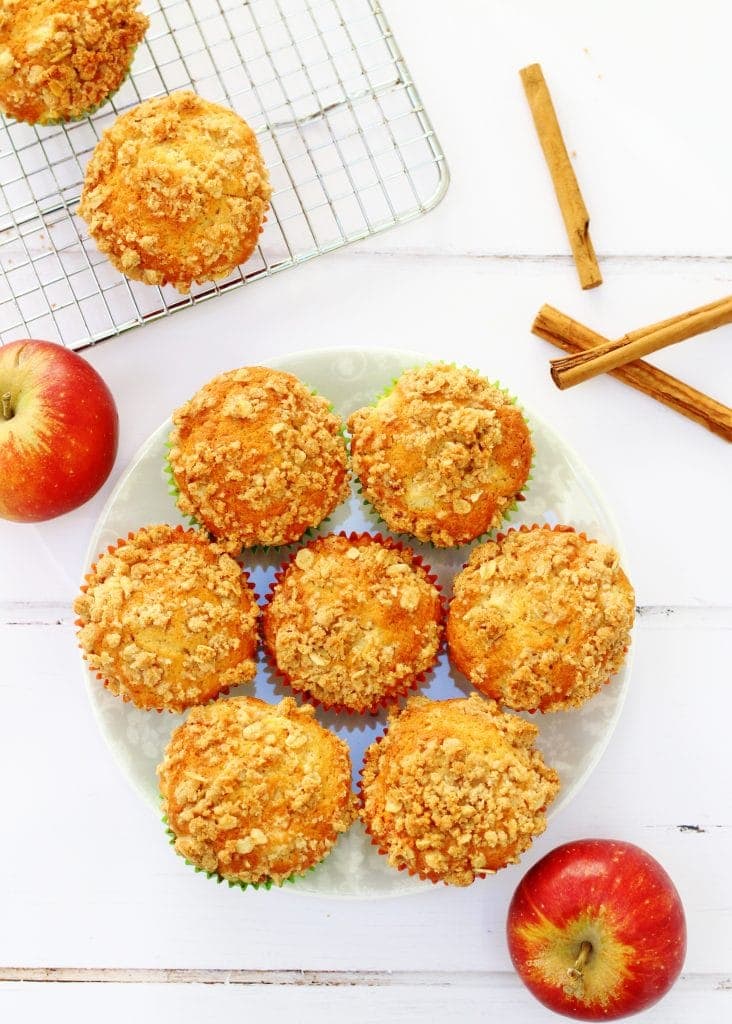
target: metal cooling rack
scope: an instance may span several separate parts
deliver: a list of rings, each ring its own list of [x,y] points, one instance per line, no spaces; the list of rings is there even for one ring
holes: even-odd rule
[[[146,0],[143,5],[152,25],[138,50],[131,75],[112,101],[84,121],[43,129],[0,119],[0,343],[24,336],[49,338],[76,349],[123,332],[416,217],[440,202],[449,181],[443,153],[377,0]],[[103,130],[121,113],[143,100],[186,86],[241,113],[258,134],[273,186],[272,208],[256,254],[227,279],[195,287],[189,296],[127,280],[99,253],[76,214],[86,163]]]

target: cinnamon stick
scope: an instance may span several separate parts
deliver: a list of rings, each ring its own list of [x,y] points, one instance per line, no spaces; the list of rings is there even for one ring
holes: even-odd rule
[[[602,277],[589,233],[589,217],[563,138],[549,91],[540,64],[532,64],[520,70],[520,75],[546,161],[549,169],[571,247],[582,289],[594,288],[602,283]]]
[[[728,442],[732,442],[732,409],[646,362],[637,360],[610,371],[610,375],[664,404],[684,416],[705,427]],[[572,353],[581,353],[608,344],[607,339],[549,305],[543,305],[532,324],[533,333],[565,351]]]
[[[589,352],[552,361],[551,372],[555,384],[561,389],[571,387],[595,376],[618,367],[673,344],[732,322],[732,295],[723,299],[629,333],[615,341],[608,341]]]

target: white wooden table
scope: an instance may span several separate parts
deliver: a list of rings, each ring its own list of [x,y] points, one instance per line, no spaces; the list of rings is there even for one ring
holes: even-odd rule
[[[726,0],[597,4],[568,0],[388,0],[385,6],[446,150],[454,181],[440,208],[414,224],[87,351],[116,394],[121,416],[120,458],[104,490],[82,510],[39,527],[0,523],[0,1021],[221,1021],[474,1021],[508,1019],[517,1024],[554,1019],[527,994],[511,969],[503,934],[507,903],[524,869],[558,843],[586,835],[635,841],[661,860],[677,883],[688,914],[689,948],[684,975],[669,996],[643,1019],[668,1024],[732,1020],[732,835],[730,811],[730,449],[721,440],[615,381],[603,378],[562,394],[550,383],[546,362],[555,352],[528,333],[533,314],[546,300],[611,336],[732,292],[729,101],[732,73],[728,52],[732,13]],[[590,782],[517,867],[465,890],[439,888],[408,898],[374,903],[319,900],[290,890],[242,895],[202,882],[161,841],[160,824],[122,778],[97,731],[83,688],[70,608],[90,530],[108,494],[136,448],[170,411],[216,372],[291,350],[344,345],[405,347],[462,360],[500,378],[570,441],[594,472],[620,522],[640,608],[633,684],[617,732]],[[536,59],[544,67],[585,194],[606,283],[595,292],[581,293],[516,71]],[[657,364],[731,403],[730,327],[658,355]]]

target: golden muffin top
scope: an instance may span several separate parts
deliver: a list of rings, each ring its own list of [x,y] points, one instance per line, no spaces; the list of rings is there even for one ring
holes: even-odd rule
[[[44,124],[78,118],[97,107],[118,89],[127,73],[136,48],[149,26],[149,19],[138,10],[140,0],[0,0],[0,110],[17,120]]]
[[[551,711],[579,706],[596,693],[609,676],[622,667],[634,618],[634,594],[614,549],[565,527],[510,530],[504,537],[478,546],[454,582],[454,594],[449,611],[447,633],[451,659],[476,687],[489,696],[514,709]]]
[[[558,775],[544,764],[541,754],[532,746],[539,729],[517,716],[501,712],[497,705],[474,694],[470,698],[435,701],[413,696],[401,713],[396,708],[389,714],[389,728],[382,740],[367,748],[362,779],[363,823],[391,864],[427,879],[462,886],[471,884],[475,878],[494,872],[517,859],[546,827],[544,811],[559,789]]]
[[[187,90],[145,101],[120,117],[105,131],[88,164],[79,211],[98,246],[125,275],[152,285],[171,284],[183,293],[189,291],[192,284],[223,278],[255,250],[271,194],[268,176],[254,131],[240,116]]]
[[[497,526],[518,495],[529,474],[533,450],[529,431],[523,416],[509,397],[474,371],[443,364],[432,364],[403,372],[391,391],[374,405],[354,412],[348,421],[354,472],[360,479],[365,494],[392,531],[409,533],[442,548],[466,543]]]
[[[356,800],[351,791],[351,767],[348,746],[315,720],[312,706],[298,707],[291,697],[274,706],[251,697],[224,699],[192,711],[184,723],[173,733],[158,771],[165,813],[175,838],[175,850],[195,866],[233,881],[258,883],[270,880],[279,883],[316,865],[330,850],[340,834],[347,830],[356,816]]]
[[[178,506],[183,513],[194,517],[231,550],[258,545],[281,545],[299,540],[308,528],[319,525],[349,494],[347,461],[341,421],[330,409],[327,400],[314,394],[292,374],[263,367],[247,367],[223,373],[201,388],[192,399],[174,412],[169,461],[179,493]]]
[[[301,549],[279,577],[264,612],[264,638],[277,667],[294,689],[308,694],[326,706],[334,706],[357,712],[373,710],[386,699],[395,698],[436,662],[440,644],[442,609],[439,593],[425,568],[412,552],[380,538],[356,534],[326,536]]]
[[[86,577],[85,585],[74,604],[79,630],[79,644],[90,667],[99,673],[110,691],[142,708],[177,710],[209,700],[225,688],[252,680],[256,672],[257,623],[258,607],[245,572],[222,548],[211,543],[203,532],[162,525],[141,528],[101,555]]]

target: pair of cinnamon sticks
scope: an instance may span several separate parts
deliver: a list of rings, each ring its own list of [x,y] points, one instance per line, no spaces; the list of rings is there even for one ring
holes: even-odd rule
[[[732,296],[627,334],[612,342],[548,305],[543,306],[533,323],[532,332],[573,354],[551,362],[551,377],[560,389],[571,387],[599,374],[608,372],[711,430],[728,441],[732,441],[732,409],[645,362],[640,358],[670,345],[732,322]],[[539,138],[551,175],[582,288],[595,288],[603,282],[589,232],[589,215],[568,155],[550,95],[540,66],[535,64],[522,69],[520,73]]]

